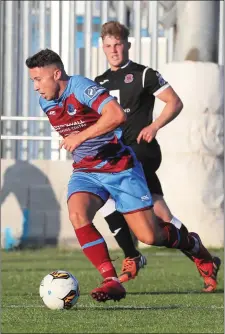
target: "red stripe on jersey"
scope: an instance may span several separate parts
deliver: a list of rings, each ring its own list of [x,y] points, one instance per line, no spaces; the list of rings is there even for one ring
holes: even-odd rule
[[[77,163],[73,163],[73,168],[78,170],[82,168],[83,173],[84,172],[96,172],[100,173],[107,172],[111,173],[116,172],[120,172],[127,169],[134,167],[134,160],[128,149],[125,149],[119,156],[111,158],[108,158],[108,162],[100,168],[96,168],[96,166],[102,162],[103,160],[100,158],[88,156],[83,159]]]
[[[74,162],[73,164],[73,168],[75,169],[79,169],[82,168],[87,169],[84,171],[90,171],[90,169],[94,169],[92,170],[97,171],[99,170],[95,168],[95,167],[102,162],[102,159],[96,159],[96,157],[88,156],[87,156],[81,160],[77,163]]]
[[[134,167],[134,160],[132,156],[129,151],[127,152],[123,152],[123,154],[121,157],[112,159],[105,165],[100,169],[100,172],[120,172]],[[128,153],[127,155],[125,154]]]
[[[99,95],[97,99],[93,102],[91,108],[96,111],[98,111],[98,109],[102,102],[110,96],[108,92],[104,92],[103,94]]]

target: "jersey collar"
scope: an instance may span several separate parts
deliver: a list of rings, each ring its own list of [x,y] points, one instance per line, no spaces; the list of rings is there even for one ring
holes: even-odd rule
[[[128,61],[126,64],[119,68],[119,70],[120,70],[125,68],[133,61],[129,60]],[[117,71],[113,71],[110,69],[111,72],[114,73],[112,72],[117,72],[118,70]]]
[[[58,103],[65,99],[65,98],[67,95],[70,89],[71,85],[71,80],[72,76],[69,76],[69,79],[65,88],[65,89],[62,94],[59,98],[54,100],[54,102]]]
[[[127,60],[129,61],[123,66],[120,68],[122,69],[126,68],[131,62],[131,60]]]

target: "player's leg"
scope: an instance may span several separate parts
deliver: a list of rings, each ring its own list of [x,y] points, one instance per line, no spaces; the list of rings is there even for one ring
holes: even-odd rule
[[[163,221],[166,222],[172,222],[172,223],[176,221],[176,219],[172,214],[168,206],[165,201],[163,196],[164,196],[161,184],[156,172],[159,167],[161,163],[161,153],[156,156],[148,159],[142,157],[143,163],[142,161],[142,165],[146,180],[148,187],[152,196],[154,207],[154,211],[155,215]],[[178,225],[182,224],[179,220]]]
[[[75,172],[71,177],[68,187],[68,203],[69,217],[75,231],[78,240],[84,253],[89,260],[96,268],[100,273],[104,279],[101,287],[94,289],[91,293],[92,297],[98,301],[104,301],[108,299],[119,300],[125,296],[125,291],[123,287],[119,282],[114,266],[112,265],[107,246],[103,237],[95,227],[92,222],[93,219],[96,213],[100,208],[108,197],[108,193],[91,177],[91,173],[85,173]]]
[[[134,239],[131,235],[130,230],[122,214],[115,210],[115,202],[110,198],[103,207],[99,210],[105,219],[109,226],[109,228],[116,240],[121,249],[123,250],[125,257],[129,259],[129,264],[135,271],[135,267],[143,267],[146,263],[146,257],[142,256],[135,246]],[[160,164],[161,160],[161,154],[159,146],[156,147],[158,152],[154,153],[154,158],[148,159],[148,154],[151,144],[143,142],[140,144],[134,143],[131,147],[140,161],[147,161],[147,171],[153,171],[149,174],[154,174],[155,170],[157,170]],[[124,261],[124,265],[121,267],[123,268],[127,267],[127,261]],[[131,266],[132,260],[134,260]]]
[[[141,211],[133,214],[128,214],[124,215],[130,228],[131,228],[139,240],[147,244],[162,246],[162,245],[169,248],[178,248],[188,256],[191,256],[200,274],[204,280],[204,287],[203,292],[212,292],[216,290],[217,284],[217,276],[220,266],[221,260],[217,257],[212,257],[211,255],[202,243],[200,237],[195,233],[188,233],[185,227],[178,228],[172,224],[163,222],[157,223],[154,218],[150,215],[148,211],[145,212]],[[162,231],[158,232],[157,229],[152,228],[155,224],[162,227],[163,231],[167,232],[167,234],[162,235]],[[142,222],[138,227],[137,225],[137,221]],[[150,223],[150,229],[145,225]],[[141,235],[143,230],[146,235]],[[196,245],[200,245],[197,248]]]
[[[153,205],[151,195],[148,189],[142,167],[140,163],[137,163],[135,167],[120,173],[106,176],[108,177],[104,181],[104,185],[116,202],[116,209],[121,212],[122,212],[129,226],[140,241],[150,245],[165,246],[169,248],[176,248],[184,250],[189,250],[193,248],[193,238],[189,236],[185,229],[178,229],[172,224],[164,222],[158,222],[153,210],[147,210],[147,208]]]
[[[136,277],[140,269],[144,267],[147,263],[146,257],[139,252],[136,247],[134,240],[136,237],[131,235],[130,230],[127,223],[125,219],[121,213],[115,210],[115,203],[111,197],[99,211],[101,213],[108,224],[109,228],[117,242],[119,246],[124,252],[125,259],[123,260],[121,272],[119,275],[120,282],[124,282]],[[139,160],[146,164],[146,173],[148,173],[149,179],[154,190],[155,181],[150,178],[155,175],[155,170],[157,170],[160,165],[161,161],[161,154],[160,149],[157,145],[157,152],[154,157],[148,158],[149,144],[143,142],[140,144],[135,143],[131,146]],[[159,187],[162,193],[161,187],[159,182]],[[158,184],[156,184],[156,188],[158,191]]]
[[[162,221],[171,222],[171,221],[173,218],[173,216],[167,204],[164,199],[163,194],[155,193],[156,192],[151,192],[154,205],[154,209],[155,215],[161,219]]]
[[[92,263],[97,269],[104,278],[111,277],[117,277],[116,272],[110,260],[107,247],[103,237],[95,227],[92,222],[97,209],[101,207],[103,201],[98,197],[90,193],[75,193],[71,195],[68,201],[69,218],[73,226],[78,240],[83,251],[86,256]]]
[[[139,270],[147,264],[147,258],[143,255],[136,249],[134,241],[134,237],[131,235],[130,230],[126,221],[122,214],[115,210],[115,204],[114,200],[110,198],[105,204],[99,211],[101,213],[108,224],[109,228],[111,231],[120,248],[123,250],[125,257],[122,264],[121,272],[118,277],[121,283],[123,283],[131,279],[135,278],[138,274]]]
[[[129,257],[133,258],[139,255],[139,253],[135,246],[134,241],[131,235],[130,230],[122,214],[115,209],[115,203],[113,199],[109,197],[109,199],[99,211],[106,221],[112,234],[117,242],[119,246],[122,250],[124,254],[125,258]]]
[[[196,266],[198,271],[202,277],[204,281],[204,286],[203,292],[212,292],[216,289],[217,285],[217,276],[220,266],[220,259],[217,257],[213,257],[206,248],[203,244],[198,234],[193,232],[192,232],[187,235],[193,240],[193,248],[186,250],[181,250],[186,256],[194,262]],[[178,219],[172,215],[163,197],[157,194],[153,194],[154,210],[155,214],[163,220],[168,221],[174,225],[180,230],[181,229],[186,230],[188,234],[187,227]]]
[[[125,214],[124,216],[129,226],[140,241],[150,245],[163,246],[170,248],[177,248],[191,255],[201,276],[204,278],[204,287],[203,292],[215,292],[217,285],[217,277],[221,262],[218,257],[212,257],[211,255],[202,243],[200,237],[195,233],[186,233],[184,229],[177,229],[173,224],[164,222],[158,223],[155,220],[153,210],[147,210],[129,214]],[[193,256],[193,250],[197,242],[199,245],[198,252],[197,250]],[[157,226],[162,226],[162,230],[159,232],[153,227]],[[162,232],[166,232],[166,235]]]
[[[170,248],[186,249],[190,249],[191,245],[189,239],[186,234],[180,233],[176,227],[169,223],[162,222],[158,222],[158,220],[154,213],[153,208],[147,208],[143,210],[128,213],[124,213],[124,216],[129,226],[140,241],[148,245],[163,246]]]
[[[116,203],[116,209],[124,214],[126,220],[128,220],[127,216],[135,217],[136,221],[136,225],[131,224],[130,218],[129,221],[130,227],[139,240],[145,243],[155,245],[166,245],[164,239],[168,240],[167,246],[176,247],[177,244],[183,244],[183,238],[179,238],[176,227],[168,223],[158,223],[152,210],[148,212],[145,208],[152,207],[152,198],[147,186],[145,178],[141,164],[137,162],[135,167],[120,173],[110,174],[106,176],[102,175],[104,186],[108,191]]]
[[[149,161],[148,163],[144,164],[143,167],[146,178],[147,183],[149,188],[151,192],[154,205],[154,212],[157,217],[161,219],[161,221],[168,222],[172,224],[180,231],[187,234],[190,240],[190,243],[192,246],[188,251],[183,249],[180,250],[190,259],[194,262],[200,274],[203,278],[205,287],[203,290],[205,292],[212,292],[216,289],[217,283],[217,275],[220,265],[220,259],[216,257],[212,257],[211,255],[202,243],[200,237],[196,234],[187,232],[189,231],[184,224],[172,214],[163,196],[162,188],[159,180],[154,170],[154,163],[152,163],[150,167]]]
[[[188,234],[188,231],[186,227],[180,220],[173,216],[167,204],[164,199],[160,182],[156,174],[154,172],[152,175],[152,181],[154,185],[153,189],[156,191],[152,193],[152,197],[154,205],[154,212],[161,222],[168,222],[174,225],[176,228],[184,233]],[[199,248],[199,244],[197,240],[196,240],[190,236],[192,240],[192,244],[193,246],[192,251],[194,252],[198,252]],[[192,260],[192,258],[188,252],[181,250],[186,256]]]

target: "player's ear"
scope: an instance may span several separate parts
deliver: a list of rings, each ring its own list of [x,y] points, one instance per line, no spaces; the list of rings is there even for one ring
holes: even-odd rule
[[[54,77],[55,81],[60,80],[60,79],[62,75],[62,71],[60,69],[56,69],[54,72]]]
[[[129,50],[131,46],[131,42],[128,42],[128,50]]]

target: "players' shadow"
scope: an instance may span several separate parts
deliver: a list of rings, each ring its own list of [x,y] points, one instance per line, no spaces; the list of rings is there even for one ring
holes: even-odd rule
[[[195,294],[205,294],[205,292],[190,290],[186,290],[188,291],[162,291],[144,292],[127,292],[127,295],[172,295],[179,294],[177,295]],[[215,293],[224,293],[224,291],[223,289],[219,289],[214,292]]]
[[[6,222],[7,218],[4,221],[2,231],[4,235],[4,249],[18,249],[30,247],[38,248],[47,244],[52,246],[57,245],[60,228],[60,205],[57,199],[48,177],[42,170],[27,161],[21,161],[17,160],[14,165],[8,167],[4,172],[1,193],[0,204],[2,205],[6,200],[10,194],[14,195],[18,203],[22,213],[22,221],[12,221]],[[21,224],[22,228],[21,237],[19,241],[14,239],[15,231],[21,230]],[[11,210],[16,210],[12,206]]]
[[[166,310],[170,309],[170,310],[174,309],[178,309],[182,306],[180,305],[162,306],[130,306],[126,305],[122,306],[82,306],[78,305],[77,307],[72,308],[72,311],[83,310],[88,310],[92,309],[95,310],[103,312],[102,311],[102,310],[107,311],[112,311],[131,310],[136,310],[134,311],[143,310]]]
[[[179,295],[196,294],[205,294],[205,292],[203,292],[195,290],[188,290],[184,291],[159,291],[139,292],[128,292],[126,293],[127,297],[129,295],[143,295],[149,296],[147,295]],[[224,293],[224,289],[218,289],[213,293],[220,294]],[[89,295],[89,293],[81,293],[81,295]]]

